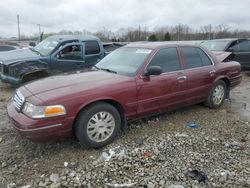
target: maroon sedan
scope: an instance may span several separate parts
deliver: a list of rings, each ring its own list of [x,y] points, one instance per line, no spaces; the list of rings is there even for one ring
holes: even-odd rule
[[[241,82],[240,64],[236,62],[231,62],[221,63],[214,55],[202,48],[197,46],[172,43],[154,42],[156,43],[140,43],[130,44],[115,51],[104,58],[94,67],[92,71],[80,73],[60,75],[38,80],[23,86],[17,90],[12,100],[10,100],[7,106],[9,116],[15,128],[23,135],[29,139],[35,141],[47,141],[55,139],[62,138],[75,134],[81,145],[90,148],[95,148],[104,146],[114,140],[120,130],[126,125],[126,121],[166,110],[174,109],[197,103],[203,102],[211,108],[219,108],[223,103],[225,98],[229,97],[229,91]]]

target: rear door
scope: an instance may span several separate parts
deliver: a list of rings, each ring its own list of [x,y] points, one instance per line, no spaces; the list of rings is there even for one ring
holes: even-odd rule
[[[213,81],[215,78],[216,71],[213,63],[211,58],[201,49],[197,47],[180,47],[183,55],[183,57],[185,64],[185,69],[184,73],[187,77],[187,84],[188,82],[187,89],[187,95],[186,95],[188,102],[193,103],[199,102],[205,100],[212,86]]]
[[[80,43],[71,43],[64,46],[63,46],[54,53],[51,58],[51,62],[52,72],[56,73],[61,72],[66,72],[78,70],[84,69],[83,68],[85,64],[84,56],[83,54],[84,44]]]
[[[161,49],[156,53],[147,67],[152,66],[160,66],[164,72],[161,75],[145,77],[141,77],[141,78],[137,80],[138,107],[138,113],[142,115],[146,115],[146,114],[160,111],[164,109],[171,108],[176,108],[185,101],[185,90],[187,86],[185,74],[184,76],[182,68],[179,58],[178,52],[176,48],[173,47]]]
[[[238,41],[240,42],[236,44],[229,48],[229,50],[233,52],[235,56],[234,60],[240,63],[243,68],[248,68],[246,67],[250,68],[250,42],[249,40],[246,40],[242,41]]]

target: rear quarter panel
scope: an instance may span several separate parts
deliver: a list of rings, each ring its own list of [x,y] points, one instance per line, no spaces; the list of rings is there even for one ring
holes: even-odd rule
[[[217,68],[217,72],[218,76],[216,80],[214,81],[216,81],[222,78],[227,78],[229,80],[229,84],[230,88],[231,89],[235,87],[240,84],[242,78],[241,73],[241,67],[239,63],[234,61],[229,61],[231,62],[226,62],[218,63]]]
[[[235,87],[240,84],[242,78],[241,73],[241,66],[239,62],[233,61],[221,62],[218,58],[214,53],[203,48],[201,49],[205,50],[208,53],[213,60],[215,67],[216,73],[216,77],[213,82],[214,85],[218,80],[223,79],[227,79],[229,83],[229,89],[233,89]]]

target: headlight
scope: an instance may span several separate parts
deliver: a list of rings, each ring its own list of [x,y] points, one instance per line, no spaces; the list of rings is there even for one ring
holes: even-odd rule
[[[66,114],[66,110],[65,110],[64,106],[60,105],[44,106],[36,106],[28,102],[25,102],[22,112],[26,115],[32,118],[41,118],[57,116],[64,115]]]

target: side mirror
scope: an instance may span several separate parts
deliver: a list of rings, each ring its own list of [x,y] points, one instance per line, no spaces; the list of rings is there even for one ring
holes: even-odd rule
[[[104,52],[104,56],[106,56],[110,54],[110,52],[106,51]]]
[[[29,46],[35,47],[36,46],[36,42],[31,42],[30,41]]]
[[[162,72],[162,68],[159,66],[151,66],[149,67],[144,71],[143,76],[158,75],[160,75]]]
[[[58,59],[62,58],[60,57],[62,56],[58,53],[55,57]]]
[[[234,49],[231,47],[226,50],[226,51],[230,52],[234,52]]]

